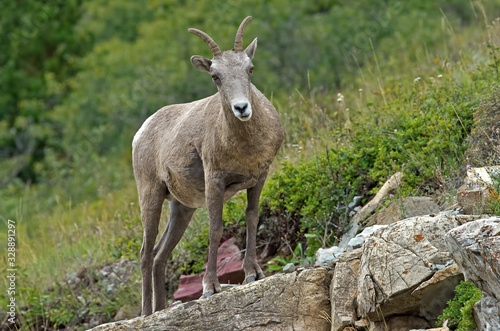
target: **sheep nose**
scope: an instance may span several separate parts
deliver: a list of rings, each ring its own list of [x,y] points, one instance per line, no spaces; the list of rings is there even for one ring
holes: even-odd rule
[[[239,103],[235,103],[233,106],[235,110],[242,114],[245,112],[248,107],[248,103],[246,102],[237,102]]]

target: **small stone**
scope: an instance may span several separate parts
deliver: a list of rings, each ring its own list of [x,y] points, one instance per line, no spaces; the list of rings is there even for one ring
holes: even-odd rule
[[[436,264],[433,269],[434,272],[438,271],[446,267],[445,266],[444,264]]]
[[[295,271],[295,267],[293,263],[289,263],[283,267],[283,271],[286,275],[286,273],[291,273]]]
[[[327,260],[331,257],[336,257],[336,254],[340,252],[339,247],[335,246],[332,247],[323,249],[323,248],[318,249],[316,253],[316,260],[315,264],[318,265],[325,265],[327,264]]]
[[[353,199],[353,200],[349,205],[348,207],[351,209],[355,208],[356,207],[360,205],[358,204],[360,204],[363,197],[361,196],[355,196]]]
[[[73,288],[77,287],[77,285],[81,283],[81,279],[75,276],[73,277],[72,277],[66,282]]]
[[[364,329],[368,327],[369,326],[369,322],[365,319],[360,319],[362,320],[355,321],[354,325],[356,328],[357,329]]]
[[[354,238],[353,238],[348,242],[347,251],[350,251],[357,248],[361,247],[365,239],[365,237],[363,236],[359,236],[359,235]]]

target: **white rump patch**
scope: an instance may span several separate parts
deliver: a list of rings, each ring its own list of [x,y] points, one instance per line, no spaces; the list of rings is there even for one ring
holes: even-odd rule
[[[152,115],[146,119],[140,128],[136,133],[134,136],[132,143],[132,148],[134,149],[140,137],[141,136],[148,126],[148,124],[154,115],[154,114]]]

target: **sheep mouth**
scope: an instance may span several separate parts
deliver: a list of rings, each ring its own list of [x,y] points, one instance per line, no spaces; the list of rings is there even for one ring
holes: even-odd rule
[[[237,118],[240,119],[242,121],[247,121],[251,118],[251,114],[245,114],[247,115],[242,115]]]

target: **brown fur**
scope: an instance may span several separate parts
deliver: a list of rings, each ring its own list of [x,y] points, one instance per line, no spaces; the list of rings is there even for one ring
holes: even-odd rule
[[[255,249],[256,229],[258,221],[258,201],[269,167],[283,140],[283,129],[276,110],[260,91],[250,83],[252,65],[251,60],[256,48],[255,39],[245,51],[217,52],[218,47],[210,37],[211,47],[217,54],[212,61],[195,55],[191,60],[196,68],[216,76],[215,82],[220,92],[207,98],[189,103],[168,106],[159,110],[146,121],[133,139],[133,165],[138,191],[144,230],[143,245],[141,251],[141,269],[143,280],[143,314],[148,315],[152,313],[152,291],[154,295],[154,311],[165,308],[165,266],[167,258],[184,233],[196,208],[208,207],[210,221],[208,266],[203,281],[204,294],[208,296],[221,291],[216,272],[217,249],[222,233],[222,209],[225,202],[240,190],[247,189],[248,204],[246,213],[247,231],[247,248],[243,267],[248,282],[264,277],[262,271],[257,263]],[[170,200],[170,218],[166,229],[157,245],[153,248],[158,232],[158,224],[164,199]],[[241,34],[235,41],[243,37],[243,30],[249,18],[240,25]],[[244,105],[246,112],[238,111],[238,105]],[[203,38],[209,38],[207,34],[196,32]]]

